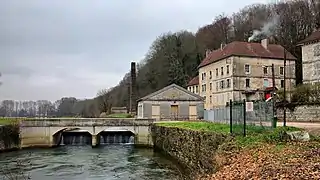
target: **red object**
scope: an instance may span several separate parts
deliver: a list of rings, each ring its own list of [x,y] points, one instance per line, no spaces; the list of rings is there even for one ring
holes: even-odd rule
[[[267,93],[266,92],[265,97],[266,100],[270,98],[271,97],[271,93]]]
[[[223,59],[227,58],[231,56],[250,57],[258,58],[279,59],[284,59],[284,49],[281,45],[273,44],[269,44],[267,49],[263,47],[261,43],[255,43],[243,42],[235,41],[233,42],[228,44],[222,49],[218,49],[211,52],[201,63],[198,67],[199,68],[210,64],[220,60]],[[286,51],[286,56],[287,60],[296,60],[296,56],[295,58],[290,52]]]

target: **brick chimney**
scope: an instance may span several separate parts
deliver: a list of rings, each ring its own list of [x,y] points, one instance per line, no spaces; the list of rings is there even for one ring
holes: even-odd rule
[[[205,53],[205,57],[208,57],[212,51],[209,49],[207,49]]]
[[[267,37],[265,40],[264,38],[261,42],[261,45],[266,49],[268,49],[269,41],[269,40]]]

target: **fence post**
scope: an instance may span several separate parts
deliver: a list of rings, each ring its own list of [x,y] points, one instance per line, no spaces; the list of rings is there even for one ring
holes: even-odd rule
[[[230,123],[230,134],[232,134],[232,105],[233,107],[232,103],[233,103],[231,99],[230,98],[229,105],[229,110],[230,116],[229,114],[230,121],[229,119]]]
[[[243,135],[245,138],[246,134],[246,99],[243,99],[243,114],[244,112],[243,117],[244,118],[243,121],[244,119],[243,126]]]

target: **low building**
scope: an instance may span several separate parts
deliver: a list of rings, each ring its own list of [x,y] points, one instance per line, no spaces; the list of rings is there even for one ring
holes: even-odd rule
[[[281,45],[271,44],[268,39],[263,39],[261,43],[239,42],[236,41],[222,46],[219,49],[209,52],[199,66],[199,80],[200,96],[204,97],[205,101],[205,110],[213,109],[217,107],[226,106],[230,100],[236,101],[240,101],[244,99],[251,100],[260,100],[265,98],[265,91],[269,88],[273,86],[272,81],[272,64],[274,65],[275,85],[278,89],[284,88],[285,83],[287,91],[295,86],[295,64],[296,58],[291,53],[284,49]],[[284,66],[284,60],[286,54],[286,69]],[[286,81],[284,84],[284,76],[286,73]]]
[[[195,76],[197,77],[192,78],[187,85],[187,89],[191,92],[197,94],[199,94],[199,76]]]
[[[316,83],[320,82],[320,30],[318,30],[302,41],[298,44],[302,47],[302,56],[303,76],[303,83]]]
[[[203,111],[203,98],[198,95],[191,92],[175,84],[172,84],[164,88],[142,98],[138,100],[138,113],[137,118],[153,118],[157,120],[193,120],[197,119],[201,117],[201,108]]]
[[[111,109],[111,113],[117,114],[118,113],[127,113],[128,112],[127,107],[112,107]]]

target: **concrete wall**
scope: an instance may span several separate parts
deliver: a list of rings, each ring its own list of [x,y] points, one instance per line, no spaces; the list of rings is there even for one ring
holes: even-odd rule
[[[7,151],[15,149],[19,149],[20,147],[19,133],[19,129],[18,125],[7,125],[5,126],[0,126],[0,152],[3,151]]]
[[[287,110],[286,113],[286,119],[287,121],[298,122],[320,122],[320,106],[297,106],[294,111]],[[278,110],[277,113],[278,118],[281,120],[283,119],[283,112],[282,110]]]
[[[302,46],[302,53],[303,73],[303,82],[306,83],[319,82],[320,78],[320,55],[318,52],[320,47],[320,42],[317,43],[309,44]]]
[[[154,120],[150,119],[130,119],[132,118],[124,119],[92,119],[81,118],[77,119],[44,119],[23,121],[20,126],[21,148],[36,146],[34,147],[49,147],[57,145],[57,140],[63,131],[68,130],[72,130],[76,129],[80,130],[84,130],[88,132],[92,135],[93,142],[92,143],[94,147],[97,141],[96,137],[101,131],[108,130],[112,130],[116,131],[121,130],[127,130],[133,132],[135,135],[135,144],[140,145],[152,145],[152,142],[150,134],[150,126]]]
[[[152,126],[152,132],[153,142],[156,149],[161,151],[177,160],[184,168],[188,173],[193,175],[200,174],[210,174],[215,171],[217,166],[215,166],[216,162],[215,155],[219,146],[225,143],[228,136],[220,133],[211,132],[195,131],[186,129],[182,129],[170,127],[164,127],[156,124]]]

